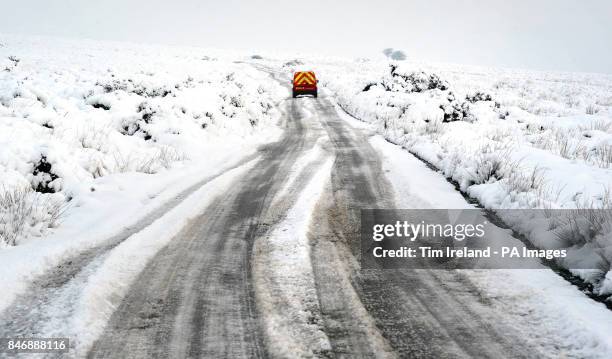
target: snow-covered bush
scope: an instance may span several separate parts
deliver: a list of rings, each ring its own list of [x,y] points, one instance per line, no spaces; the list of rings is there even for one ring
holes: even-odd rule
[[[397,64],[390,64],[390,75],[383,76],[382,80],[375,82],[370,82],[363,88],[363,92],[367,92],[375,88],[381,89],[387,92],[404,94],[408,95],[413,94],[427,94],[429,98],[429,104],[436,104],[441,111],[437,114],[428,118],[437,118],[440,114],[443,122],[464,121],[470,121],[475,120],[470,111],[470,101],[460,101],[456,100],[454,93],[449,90],[448,83],[435,74],[429,74],[422,71],[407,71],[401,70]],[[403,115],[407,113],[407,107],[400,104],[388,106],[402,108],[401,113]],[[393,94],[386,102],[388,105],[395,101]],[[467,97],[475,102],[482,100],[476,97]],[[408,96],[404,99],[410,99],[415,97]]]
[[[448,84],[442,80],[435,74],[428,74],[424,72],[410,72],[400,71],[398,64],[391,64],[389,76],[386,76],[380,81],[368,84],[362,91],[369,91],[372,86],[382,86],[386,91],[411,93],[437,89],[443,91],[448,90]]]
[[[298,59],[295,59],[285,62],[283,66],[289,68],[293,68],[297,66],[303,65],[304,63],[302,60]]]
[[[443,122],[466,121],[472,121],[473,117],[470,112],[470,107],[468,102],[461,102],[453,100],[448,103],[442,103],[440,106],[444,113]]]
[[[390,58],[393,60],[400,61],[406,60],[407,56],[406,55],[403,51],[399,50],[395,50],[390,54]]]
[[[475,92],[476,93],[466,95],[466,100],[471,103],[475,103],[479,101],[492,101],[492,96],[483,92],[479,91]]]

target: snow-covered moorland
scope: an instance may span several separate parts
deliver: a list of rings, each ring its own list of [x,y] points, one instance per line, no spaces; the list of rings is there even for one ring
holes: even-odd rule
[[[440,169],[447,177],[457,182],[461,190],[491,209],[527,209],[542,208],[539,227],[528,221],[505,218],[537,246],[541,248],[569,248],[568,258],[559,263],[591,283],[596,294],[612,295],[612,231],[610,227],[612,208],[612,76],[597,74],[553,73],[405,62],[314,60],[319,77],[347,113],[374,126],[388,141],[401,146]],[[603,209],[585,215],[582,209]],[[583,224],[569,217],[584,216]],[[604,223],[594,231],[585,231]],[[542,230],[542,223],[547,223],[547,230]],[[549,211],[562,208],[568,211]],[[587,270],[575,268],[597,268]]]
[[[151,46],[0,36],[0,248],[17,245],[47,235],[75,206],[79,206],[109,178],[132,177],[134,181],[154,181],[155,175],[194,162],[209,161],[232,148],[268,140],[277,115],[274,105],[280,90],[273,81],[262,81],[262,75],[247,65],[232,62],[240,57],[200,49],[155,47]]]
[[[169,210],[210,180],[256,156],[258,146],[279,138],[277,101],[287,96],[286,90],[250,65],[239,62],[247,56],[230,52],[200,49],[0,35],[0,263],[1,310],[26,288],[29,282],[67,258],[115,239],[128,236]]]

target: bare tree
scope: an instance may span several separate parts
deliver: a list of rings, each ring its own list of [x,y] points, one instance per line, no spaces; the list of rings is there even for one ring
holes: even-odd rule
[[[390,56],[392,60],[406,60],[407,57],[403,51],[399,50],[396,50],[392,52]]]
[[[393,48],[386,48],[382,50],[382,53],[388,58],[390,57],[394,50]]]

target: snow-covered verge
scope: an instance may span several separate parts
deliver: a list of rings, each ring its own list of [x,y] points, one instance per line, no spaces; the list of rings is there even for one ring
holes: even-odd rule
[[[536,356],[541,355],[552,358],[563,357],[574,358],[608,358],[612,353],[612,313],[601,303],[595,302],[574,286],[550,270],[541,265],[541,269],[463,270],[459,271],[478,287],[480,300],[490,306],[496,320],[510,326],[518,333],[529,333],[525,337],[525,344],[528,348],[531,343],[537,343],[541,350]],[[432,171],[422,162],[399,147],[385,141],[379,136],[373,136],[370,142],[381,154],[383,169],[397,194],[397,205],[401,208],[442,208],[465,209],[474,208],[454,188],[437,173]],[[509,234],[506,238],[508,245],[521,247],[522,243]],[[458,297],[467,289],[461,282],[447,284],[452,287],[456,285]],[[358,121],[345,114],[345,119],[352,124]],[[421,191],[425,185],[434,191]]]
[[[593,285],[593,291],[599,295],[612,295],[612,226],[612,190],[612,76],[596,74],[556,73],[494,69],[449,65],[429,65],[407,62],[346,61],[317,59],[311,63],[323,85],[329,89],[342,109],[354,117],[369,123],[390,142],[401,146],[440,169],[445,176],[457,182],[461,190],[491,209],[567,209],[562,216],[582,216],[581,209],[603,209],[594,212],[598,218],[585,219],[579,227],[575,221],[548,214],[549,218],[539,218],[550,226],[547,231],[556,235],[538,236],[529,223],[514,223],[516,228],[541,248],[570,248],[568,258],[560,263]],[[605,222],[597,231],[584,231],[595,222]],[[585,257],[591,259],[590,270],[582,270]]]
[[[286,95],[286,90],[251,66],[233,61],[244,59],[243,55],[195,48],[164,47],[0,35],[0,263],[1,310],[34,278],[66,258],[116,235],[176,197],[182,191],[199,182],[233,167],[256,152],[258,146],[277,139],[281,131],[276,125],[279,114],[275,104]]]

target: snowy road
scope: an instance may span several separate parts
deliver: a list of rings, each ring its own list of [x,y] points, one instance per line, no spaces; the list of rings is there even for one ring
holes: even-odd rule
[[[322,328],[331,345],[331,350],[312,348],[312,355],[359,357],[393,356],[408,357],[532,357],[545,355],[523,345],[518,334],[495,319],[494,313],[488,312],[476,289],[471,288],[467,279],[454,272],[430,272],[424,271],[394,272],[378,271],[356,276],[352,255],[358,252],[359,208],[393,207],[393,189],[385,179],[378,153],[368,142],[368,136],[351,127],[339,117],[333,104],[327,99],[306,98],[285,102],[286,132],[282,141],[262,149],[261,159],[252,171],[223,195],[150,263],[115,314],[103,336],[97,341],[90,353],[91,357],[263,357],[280,355],[284,352],[268,352],[260,322],[265,314],[257,311],[250,271],[253,244],[257,237],[263,237],[282,220],[318,167],[323,165],[324,154],[297,173],[292,173],[292,166],[324,137],[323,149],[335,158],[331,176],[331,183],[318,206],[312,233],[313,245],[311,258],[323,324]],[[291,180],[291,190],[278,201],[273,200]]]
[[[532,327],[509,324],[506,316],[493,306],[466,273],[458,271],[359,271],[355,255],[359,252],[359,208],[395,208],[413,200],[416,207],[426,207],[437,194],[422,195],[423,189],[400,183],[404,192],[389,177],[388,164],[379,147],[372,144],[370,130],[353,126],[343,119],[330,98],[323,96],[317,99],[303,98],[281,102],[283,136],[279,141],[261,148],[250,167],[183,227],[173,240],[151,259],[122,299],[99,338],[77,356],[100,358],[170,358],[335,357],[478,358],[557,357],[571,350],[552,334],[535,336],[522,331]],[[31,307],[41,304],[43,308],[59,308],[75,301],[68,294],[76,279],[85,281],[114,246],[129,236],[130,232],[103,248],[82,255],[40,282],[0,319],[4,324],[0,335],[42,333],[46,317],[32,315]],[[289,237],[307,237],[307,260],[282,271],[271,262],[258,259],[285,250],[267,248],[265,240],[277,238],[287,229],[297,231]],[[428,184],[434,192],[445,180],[424,166],[413,165],[407,172],[415,178],[434,178]],[[290,275],[300,281],[300,289],[277,281]],[[301,217],[307,218],[307,231],[293,225]],[[284,346],[280,339],[292,332],[293,345]],[[459,194],[449,195],[448,203],[462,201]],[[319,194],[316,198],[308,198],[307,188]],[[296,292],[314,300],[309,301],[296,298]],[[269,319],[277,315],[286,316],[276,321]],[[288,79],[279,77],[278,81],[288,85]],[[285,249],[300,258],[294,248]],[[152,219],[139,227],[147,227]],[[308,202],[315,207],[308,211]]]
[[[280,218],[293,199],[288,197],[280,204],[272,205],[272,199],[289,177],[289,171],[300,155],[315,144],[316,138],[310,125],[305,123],[300,109],[295,102],[287,102],[288,119],[283,140],[262,149],[260,160],[249,173],[236,183],[183,231],[176,240],[158,254],[143,273],[113,317],[105,333],[95,345],[91,353],[91,357],[216,357],[258,357],[264,355],[263,341],[254,304],[250,270],[250,254],[255,238],[264,234],[273,224],[260,218]]]

